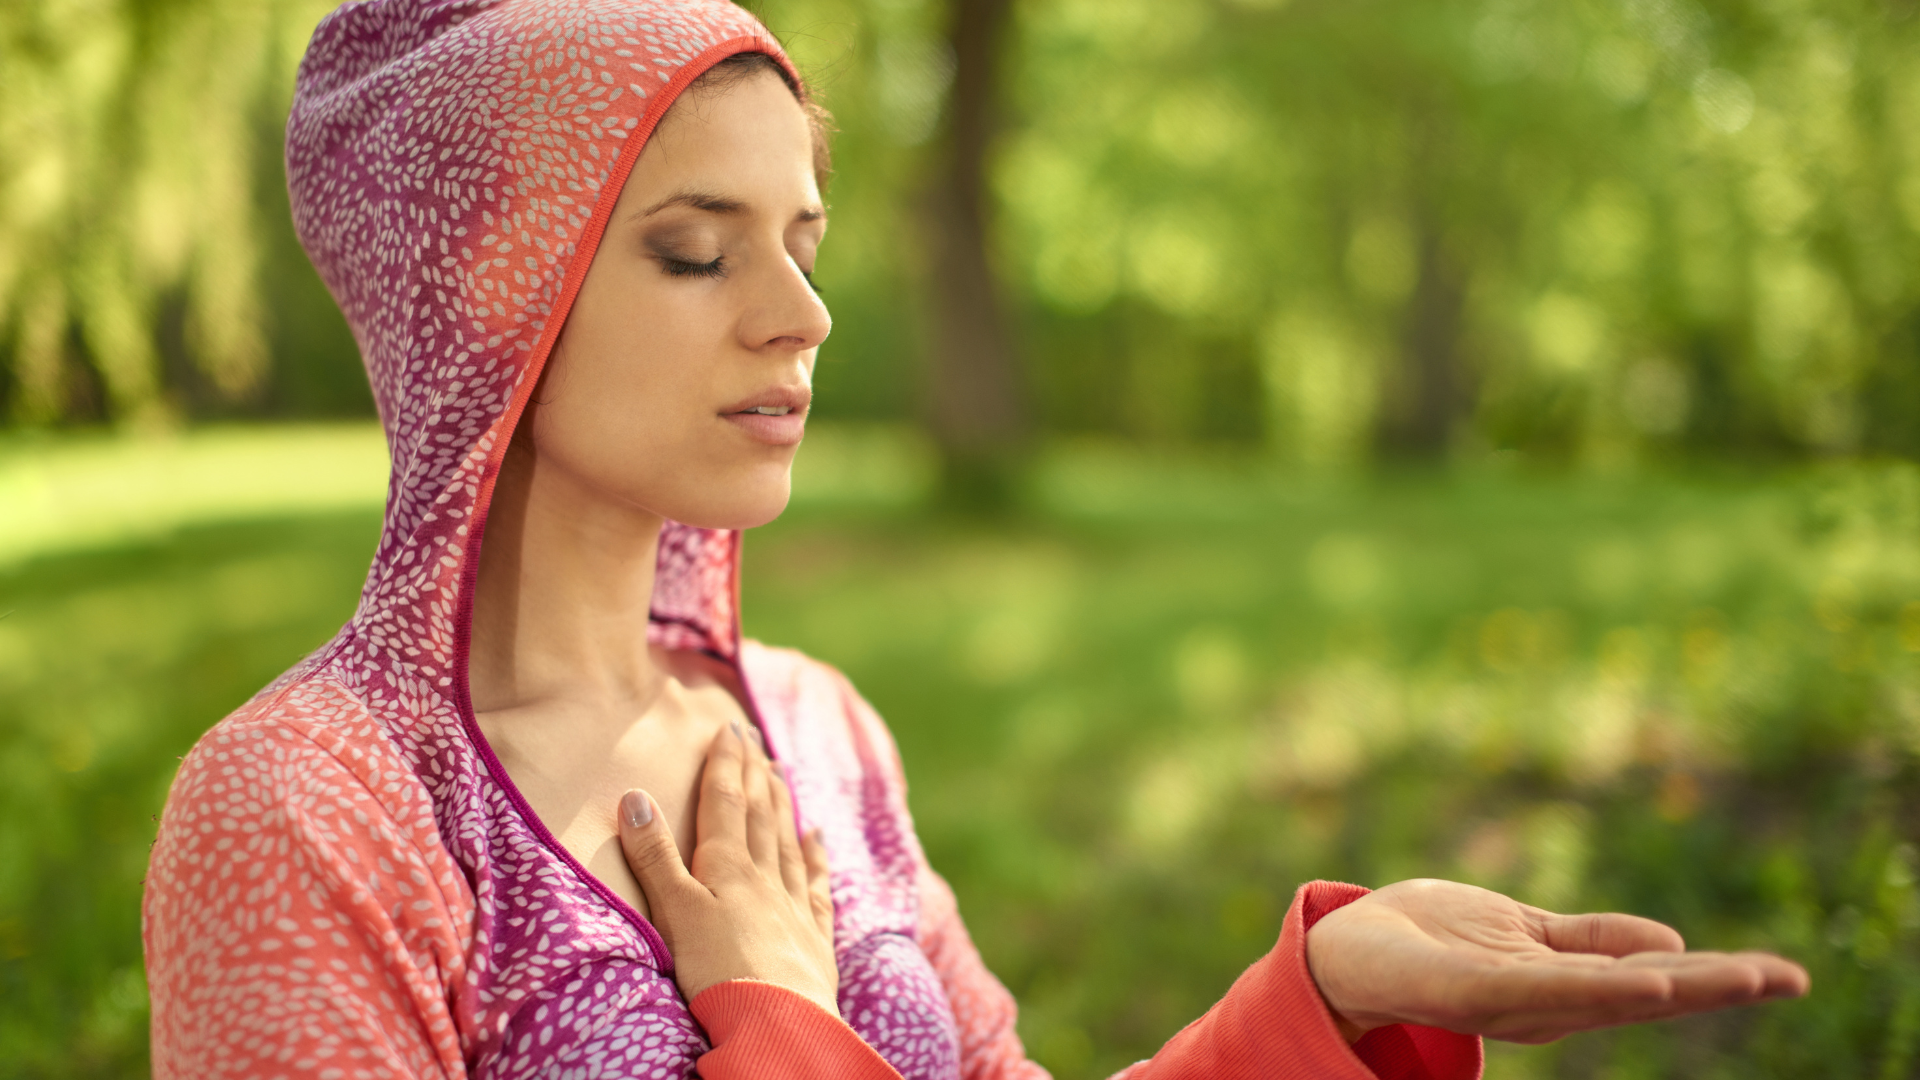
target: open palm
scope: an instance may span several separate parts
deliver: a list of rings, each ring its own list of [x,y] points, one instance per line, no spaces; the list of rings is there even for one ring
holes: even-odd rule
[[[1409,1022],[1515,1042],[1546,1043],[1578,1030],[1664,1018],[1806,993],[1810,980],[1800,965],[1766,953],[1687,952],[1678,932],[1651,920],[1623,914],[1557,915],[1473,886],[1434,880],[1411,880],[1383,888],[1324,916],[1307,934],[1308,963],[1316,983],[1348,1038],[1391,1023]]]

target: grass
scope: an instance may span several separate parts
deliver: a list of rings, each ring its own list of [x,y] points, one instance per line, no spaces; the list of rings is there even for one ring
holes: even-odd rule
[[[903,748],[922,840],[955,887],[986,958],[1021,998],[1029,1050],[1064,1078],[1105,1075],[1154,1049],[1270,945],[1292,887],[1315,876],[1378,884],[1412,875],[1455,876],[1561,909],[1622,908],[1674,922],[1697,947],[1773,946],[1810,965],[1817,989],[1808,1000],[1675,1024],[1582,1036],[1542,1049],[1493,1048],[1492,1078],[1908,1077],[1920,1059],[1920,900],[1915,894],[1920,692],[1920,476],[1908,467],[1849,467],[1792,474],[1569,478],[1487,473],[1334,480],[1281,476],[1247,460],[1158,459],[1087,447],[1062,449],[1037,473],[1027,513],[993,525],[949,519],[924,507],[925,459],[897,435],[826,432],[808,444],[794,510],[748,540],[748,632],[840,664],[889,719]],[[137,903],[148,843],[176,758],[215,719],[328,635],[348,615],[379,524],[374,510],[281,506],[252,521],[213,508],[129,539],[60,554],[51,542],[0,574],[0,867],[0,1076],[132,1076],[146,1071]]]

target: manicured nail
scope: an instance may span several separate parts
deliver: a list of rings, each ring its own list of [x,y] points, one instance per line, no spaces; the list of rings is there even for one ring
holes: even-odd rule
[[[744,742],[744,735],[738,721],[729,721],[729,725],[733,734],[739,739]]]
[[[653,812],[650,800],[644,792],[636,789],[628,791],[621,799],[621,811],[625,824],[631,828],[641,828],[652,821]]]

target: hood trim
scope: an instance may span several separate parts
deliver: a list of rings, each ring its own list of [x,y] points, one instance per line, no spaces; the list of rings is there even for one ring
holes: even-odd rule
[[[740,53],[764,52],[781,65],[796,86],[805,86],[787,55],[765,36],[740,35],[711,46],[683,65],[650,103],[637,126],[629,133],[583,228],[552,313],[534,347],[525,374],[507,408],[489,430],[495,439],[485,464],[471,516],[472,529],[462,566],[455,615],[451,694],[462,726],[489,774],[541,844],[638,930],[652,953],[656,969],[670,978],[675,970],[670,950],[651,922],[592,873],[560,843],[514,783],[478,725],[472,703],[469,676],[473,600],[492,496],[506,452],[576,299],[628,177],[658,125],[685,89],[720,61]],[[734,608],[732,655],[719,658],[740,675],[738,618],[740,534],[732,531]],[[757,727],[762,724],[749,692],[743,707]]]

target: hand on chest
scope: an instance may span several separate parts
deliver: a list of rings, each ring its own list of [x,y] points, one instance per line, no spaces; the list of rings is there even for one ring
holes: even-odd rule
[[[621,852],[616,814],[621,796],[634,787],[650,792],[669,824],[683,860],[690,858],[696,837],[698,788],[706,753],[716,732],[732,721],[754,730],[723,666],[695,654],[674,653],[656,694],[647,702],[596,701],[589,696],[536,703],[476,716],[480,727],[514,783],[554,838],[593,875],[649,918],[649,907]]]

